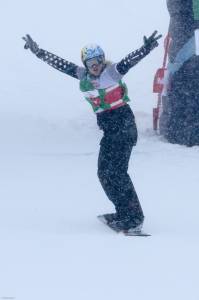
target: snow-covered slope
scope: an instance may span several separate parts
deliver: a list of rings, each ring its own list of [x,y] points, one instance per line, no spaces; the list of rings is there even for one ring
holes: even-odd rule
[[[76,63],[80,64],[79,54],[81,47],[90,42],[97,42],[104,48],[109,59],[116,61],[142,44],[142,36],[150,34],[156,28],[165,35],[168,27],[168,17],[165,0],[155,0],[135,3],[135,1],[125,0],[121,2],[88,0],[82,1],[30,1],[20,0],[12,3],[8,1],[0,4],[1,18],[0,17],[1,46],[0,132],[0,299],[34,300],[55,299],[87,300],[96,299],[177,300],[197,300],[199,296],[198,283],[199,262],[198,213],[199,152],[197,147],[189,148],[168,144],[152,132],[152,109],[156,102],[156,95],[152,95],[152,84],[154,72],[162,63],[163,40],[155,51],[128,74],[126,78],[139,130],[139,141],[133,152],[129,170],[132,177],[146,216],[145,230],[153,234],[151,238],[133,238],[115,234],[97,221],[96,214],[112,211],[112,206],[106,198],[97,179],[96,172],[98,151],[101,134],[97,127],[94,115],[78,90],[78,82],[52,69],[23,49],[22,35],[30,33],[42,47]]]

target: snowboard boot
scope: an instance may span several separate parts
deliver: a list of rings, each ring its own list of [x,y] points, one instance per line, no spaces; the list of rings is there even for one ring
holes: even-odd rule
[[[119,231],[127,231],[129,230],[137,232],[139,231],[140,232],[142,228],[143,224],[143,221],[137,221],[128,217],[126,217],[121,219],[115,218],[113,221],[109,222],[109,224],[111,227],[119,229],[117,230]]]
[[[120,231],[127,231],[131,229],[131,231],[140,232],[142,228],[144,220],[144,218],[143,214],[137,215],[133,210],[128,208],[124,208],[117,210],[117,212],[112,218],[112,222],[110,217],[109,219],[109,225],[114,228],[117,228],[119,232]]]
[[[117,213],[109,213],[111,214],[106,214],[99,216],[102,218],[103,218],[105,223],[108,224],[109,224],[117,219]]]

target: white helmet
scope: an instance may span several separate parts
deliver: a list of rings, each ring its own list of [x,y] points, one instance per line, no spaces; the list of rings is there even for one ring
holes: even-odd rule
[[[101,56],[99,57],[102,57],[104,59],[105,59],[105,55],[103,50],[99,45],[93,44],[89,44],[82,48],[81,53],[81,58],[84,65],[86,61],[93,58]]]

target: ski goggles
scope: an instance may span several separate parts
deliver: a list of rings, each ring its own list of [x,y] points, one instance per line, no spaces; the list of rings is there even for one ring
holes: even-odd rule
[[[95,65],[99,65],[104,63],[104,58],[103,56],[99,56],[94,58],[93,58],[86,61],[86,64],[87,68],[92,69]]]

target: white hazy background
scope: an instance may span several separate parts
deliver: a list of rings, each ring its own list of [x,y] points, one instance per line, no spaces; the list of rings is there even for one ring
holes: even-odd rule
[[[134,238],[116,234],[98,222],[96,215],[112,211],[113,207],[106,197],[98,181],[96,174],[99,143],[102,134],[97,128],[95,116],[78,89],[78,81],[51,68],[23,48],[22,36],[29,33],[41,48],[45,49],[77,64],[81,64],[80,51],[85,44],[93,42],[101,45],[105,51],[108,59],[117,62],[127,54],[141,46],[143,35],[149,35],[156,29],[165,36],[168,30],[169,18],[166,6],[166,0],[136,1],[125,0],[121,2],[88,0],[82,1],[41,1],[9,0],[0,2],[0,42],[1,48],[0,97],[0,299],[35,300],[69,299],[74,300],[122,299],[151,300],[199,300],[198,280],[199,266],[198,210],[199,154],[198,147],[188,148],[182,146],[169,144],[152,131],[152,110],[157,101],[157,96],[152,93],[153,76],[157,68],[161,66],[163,58],[163,38],[160,42],[160,46],[127,74],[125,78],[132,101],[131,106],[134,111],[139,131],[139,141],[133,152],[129,167],[129,172],[133,180],[145,213],[146,218],[144,230],[152,234],[151,238]]]

